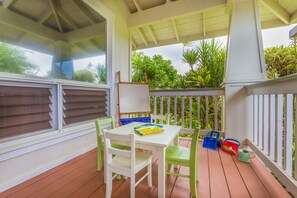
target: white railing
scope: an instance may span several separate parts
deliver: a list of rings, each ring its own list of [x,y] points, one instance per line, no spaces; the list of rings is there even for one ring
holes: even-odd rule
[[[296,180],[297,176],[297,156],[295,153],[295,146],[297,142],[297,129],[296,125],[297,121],[297,74],[285,77],[267,81],[246,87],[248,96],[253,97],[253,130],[252,139],[248,140],[248,144],[253,150],[262,160],[265,164],[286,187],[294,196],[297,196],[297,184]]]
[[[199,122],[202,127],[202,133],[212,130],[224,131],[223,109],[224,99],[223,97],[224,93],[224,89],[186,89],[184,90],[156,90],[150,91],[151,101],[151,108],[154,114],[163,115],[170,114],[170,124],[180,125],[187,130],[187,128],[191,129],[196,127]]]

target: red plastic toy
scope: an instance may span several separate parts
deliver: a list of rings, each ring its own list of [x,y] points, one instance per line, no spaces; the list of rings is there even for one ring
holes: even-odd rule
[[[237,140],[229,138],[225,139],[222,143],[222,150],[227,153],[232,154],[230,155],[236,154],[238,153],[238,149],[240,145],[240,142]]]

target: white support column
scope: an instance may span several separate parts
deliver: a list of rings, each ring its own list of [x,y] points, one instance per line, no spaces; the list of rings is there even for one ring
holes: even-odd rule
[[[246,138],[252,138],[253,128],[253,98],[247,96],[244,86],[250,84],[267,79],[266,75],[264,55],[260,22],[259,13],[258,14],[257,0],[235,0],[233,1],[228,39],[227,54],[227,59],[226,63],[224,84],[225,88],[225,125],[226,137],[231,137],[237,139],[243,143],[245,143]]]

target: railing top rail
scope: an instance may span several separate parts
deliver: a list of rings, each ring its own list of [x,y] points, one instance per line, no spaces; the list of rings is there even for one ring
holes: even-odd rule
[[[224,95],[224,88],[200,88],[198,89],[178,89],[154,90],[150,90],[150,96],[207,96],[220,95]]]
[[[275,79],[269,80],[251,85],[245,87],[248,95],[268,94],[282,94],[297,93],[297,74],[293,74],[291,75]]]

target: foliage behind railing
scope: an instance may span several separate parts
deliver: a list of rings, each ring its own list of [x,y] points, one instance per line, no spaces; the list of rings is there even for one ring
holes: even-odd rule
[[[150,91],[151,101],[151,108],[154,114],[158,114],[162,115],[166,114],[170,114],[170,124],[175,124],[183,126],[183,128],[195,128],[199,122],[203,131],[215,130],[222,131],[224,130],[223,122],[223,101],[224,89],[186,89],[184,90],[154,90]]]

